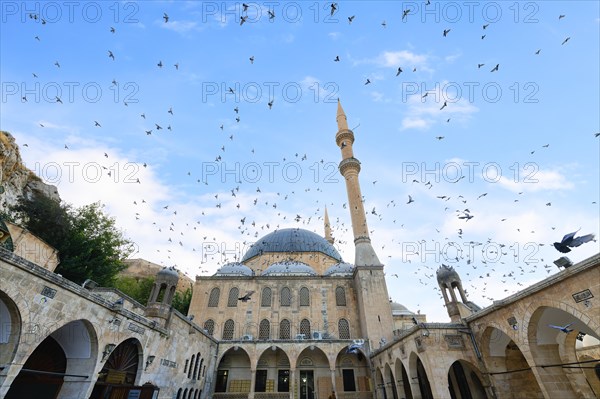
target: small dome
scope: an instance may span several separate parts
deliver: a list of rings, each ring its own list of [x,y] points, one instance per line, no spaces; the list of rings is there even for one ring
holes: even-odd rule
[[[293,261],[285,261],[283,262],[278,262],[271,265],[261,274],[264,276],[316,276],[317,274],[313,268],[306,264],[301,262]]]
[[[313,232],[304,229],[296,228],[284,228],[268,234],[257,241],[252,245],[242,258],[242,262],[265,253],[290,252],[320,252],[340,262],[343,260],[337,250],[324,238]]]
[[[179,280],[179,275],[175,267],[165,267],[157,273],[157,281],[158,279],[170,281],[175,281],[175,282]]]
[[[233,262],[225,265],[218,269],[214,276],[253,276],[253,271],[249,267],[241,263]]]
[[[353,265],[348,263],[340,262],[329,267],[323,274],[325,276],[350,276],[352,275],[354,270],[354,266]]]
[[[455,269],[451,266],[449,266],[442,264],[438,269],[436,273],[438,284],[443,284],[455,282],[459,282],[461,281],[459,276]]]
[[[414,312],[411,311],[403,305],[399,303],[395,302],[392,302],[391,305],[392,315],[414,315]]]

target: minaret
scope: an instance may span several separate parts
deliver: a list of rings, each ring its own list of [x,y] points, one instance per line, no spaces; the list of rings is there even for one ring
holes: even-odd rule
[[[341,148],[342,160],[339,165],[340,174],[345,178],[354,237],[355,249],[354,285],[357,301],[362,338],[368,340],[370,350],[374,350],[392,341],[393,337],[393,324],[392,313],[383,268],[371,244],[358,177],[360,170],[360,163],[353,155],[354,134],[348,127],[346,116],[338,99],[337,117],[338,131],[336,135],[336,143]]]
[[[334,244],[334,240],[331,234],[331,230],[330,223],[327,210],[327,207],[325,207],[324,216],[324,228],[325,238],[330,244]]]
[[[339,165],[340,174],[345,178],[348,196],[348,204],[350,209],[355,248],[355,266],[372,266],[381,264],[371,244],[358,177],[361,168],[359,160],[354,158],[352,146],[354,142],[354,133],[348,128],[346,116],[338,99],[337,116],[338,131],[336,135],[336,143],[340,147],[342,154],[342,160]]]

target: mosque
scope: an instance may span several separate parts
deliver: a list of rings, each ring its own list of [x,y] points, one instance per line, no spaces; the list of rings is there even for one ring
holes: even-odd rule
[[[335,248],[326,209],[322,236],[299,228],[278,229],[257,240],[238,262],[223,265],[213,276],[197,276],[188,315],[182,315],[170,306],[179,275],[168,267],[160,271],[146,307],[115,290],[98,287],[80,287],[53,273],[55,263],[32,257],[36,253],[24,247],[36,237],[16,243],[18,226],[2,224],[4,246],[0,252],[0,398],[34,398],[295,399],[327,399],[334,391],[337,399],[425,399],[600,398],[600,254],[566,268],[527,288],[482,309],[468,299],[458,274],[452,267],[439,266],[436,277],[451,321],[447,323],[428,322],[424,314],[413,313],[401,304],[391,302],[384,276],[384,267],[371,244],[359,181],[360,163],[353,153],[354,134],[348,127],[345,112],[338,101],[336,145],[341,149],[340,171],[346,185],[355,249],[354,263],[345,262]],[[547,326],[551,324],[564,326],[564,331]]]

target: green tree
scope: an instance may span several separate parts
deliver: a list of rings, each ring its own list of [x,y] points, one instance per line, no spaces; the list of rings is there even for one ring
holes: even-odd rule
[[[147,304],[155,279],[154,277],[137,278],[129,276],[117,276],[115,280],[114,287],[143,305],[147,305]]]
[[[192,295],[192,287],[190,286],[182,293],[176,291],[173,298],[172,305],[174,308],[184,315],[187,315],[191,301]]]
[[[59,251],[60,262],[55,271],[70,280],[80,284],[87,279],[91,279],[106,287],[113,286],[116,274],[126,267],[121,259],[126,259],[133,251],[132,243],[117,227],[114,219],[104,214],[100,203],[95,203],[78,208],[54,201],[41,194],[35,194],[29,198],[22,198],[15,208],[17,215],[23,226]]]

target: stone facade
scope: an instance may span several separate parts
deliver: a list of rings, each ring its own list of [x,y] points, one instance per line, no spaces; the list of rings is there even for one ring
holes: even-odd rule
[[[103,352],[130,339],[137,343],[137,362],[134,385],[140,385],[149,382],[160,388],[159,398],[169,399],[175,397],[179,389],[200,390],[210,389],[214,372],[214,357],[217,351],[217,341],[206,334],[185,316],[170,308],[168,320],[147,317],[145,307],[115,290],[109,289],[88,290],[7,251],[0,249],[0,316],[2,328],[0,332],[0,397],[10,397],[11,385],[34,350],[48,337],[52,337],[63,349],[66,360],[66,370],[58,398],[89,398],[107,359]],[[192,357],[204,359],[202,374],[196,373],[195,379],[184,370]]]

